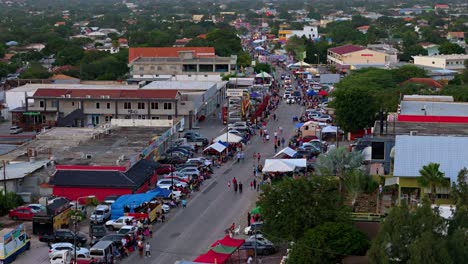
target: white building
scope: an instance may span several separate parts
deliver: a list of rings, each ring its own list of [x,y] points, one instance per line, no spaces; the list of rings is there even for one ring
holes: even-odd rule
[[[294,35],[298,37],[306,36],[308,38],[312,39],[316,39],[320,38],[318,31],[318,27],[316,26],[304,26],[303,30],[290,30],[290,34],[286,34],[286,38],[288,39]]]
[[[464,61],[468,59],[468,54],[453,54],[449,55],[445,55],[427,56],[413,56],[414,64],[420,66],[437,68],[449,70],[455,70],[459,71],[464,69]]]

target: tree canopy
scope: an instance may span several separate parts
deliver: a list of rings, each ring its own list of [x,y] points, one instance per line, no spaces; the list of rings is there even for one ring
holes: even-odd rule
[[[348,213],[347,209],[343,206],[342,199],[337,190],[337,181],[332,178],[326,177],[316,177],[309,179],[300,178],[296,180],[285,178],[278,183],[272,186],[266,185],[257,204],[262,208],[262,216],[264,220],[264,224],[262,228],[262,233],[273,240],[296,241],[301,238],[308,229],[313,228],[326,222],[345,222],[349,221]]]

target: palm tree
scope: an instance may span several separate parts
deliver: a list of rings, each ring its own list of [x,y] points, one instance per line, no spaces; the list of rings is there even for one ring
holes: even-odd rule
[[[343,147],[339,147],[319,156],[316,162],[316,166],[315,167],[318,175],[327,176],[334,176],[338,177],[339,181],[339,187],[340,193],[342,190],[342,182],[345,176],[346,172],[353,171],[361,167],[362,163],[364,159],[363,155],[359,152],[354,151],[350,152],[347,148]]]
[[[420,176],[417,180],[421,187],[428,188],[430,192],[429,195],[433,205],[435,201],[436,187],[450,187],[450,182],[445,178],[445,174],[439,170],[440,164],[436,163],[430,163],[427,165],[423,166],[421,170],[419,170]]]

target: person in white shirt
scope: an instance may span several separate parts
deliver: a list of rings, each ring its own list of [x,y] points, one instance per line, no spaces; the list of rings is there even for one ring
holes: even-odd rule
[[[247,264],[251,264],[253,260],[252,256],[249,256],[247,260]]]

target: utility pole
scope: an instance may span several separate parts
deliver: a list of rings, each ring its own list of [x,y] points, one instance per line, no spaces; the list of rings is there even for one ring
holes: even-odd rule
[[[257,253],[257,232],[258,231],[254,230],[255,234],[254,232],[254,258],[255,264],[258,264]]]
[[[4,193],[6,197],[7,192],[6,177],[6,161],[4,160],[2,160],[3,166],[3,181]]]

